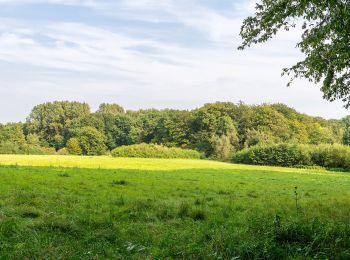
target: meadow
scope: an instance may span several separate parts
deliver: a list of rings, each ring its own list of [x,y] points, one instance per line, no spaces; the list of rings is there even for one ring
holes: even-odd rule
[[[350,175],[345,172],[333,172],[320,169],[308,169],[239,165],[203,160],[122,158],[100,157],[0,155],[0,259],[313,259],[350,259]]]

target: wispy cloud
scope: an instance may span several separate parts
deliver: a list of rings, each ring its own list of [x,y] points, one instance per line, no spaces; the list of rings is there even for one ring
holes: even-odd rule
[[[197,0],[166,0],[162,1],[148,0],[130,0],[114,1],[44,0],[12,1],[0,0],[0,6],[16,5],[0,21],[0,66],[8,72],[0,75],[0,90],[4,93],[0,98],[0,121],[23,119],[31,106],[47,100],[70,99],[89,101],[95,108],[99,102],[118,102],[128,108],[151,107],[167,107],[190,108],[209,102],[220,100],[229,100],[234,102],[241,100],[252,103],[273,102],[284,102],[311,114],[338,117],[346,113],[339,104],[335,105],[323,101],[317,88],[307,87],[307,83],[300,81],[292,88],[285,88],[286,79],[280,79],[281,68],[293,63],[301,57],[294,48],[299,32],[295,31],[290,34],[283,34],[277,39],[266,45],[255,47],[242,53],[236,50],[240,40],[238,34],[242,19],[252,10],[253,1],[227,1],[224,9],[219,3],[214,7]],[[86,8],[92,11],[92,17],[88,21],[81,20],[79,16],[67,19],[53,20],[36,16],[34,20],[29,20],[16,15],[16,10],[25,4],[27,10],[44,8],[48,5],[65,5],[80,14],[86,12]],[[12,106],[3,100],[15,99],[19,97],[26,100],[20,104],[4,111],[3,106]],[[1,12],[7,12],[5,7]]]

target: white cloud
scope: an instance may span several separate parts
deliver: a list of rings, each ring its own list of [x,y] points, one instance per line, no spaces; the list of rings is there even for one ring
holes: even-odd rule
[[[34,26],[17,20],[2,20],[0,28],[0,60],[12,64],[35,68],[34,73],[25,74],[25,69],[12,70],[9,74],[0,76],[0,90],[7,96],[1,95],[0,101],[20,96],[25,98],[26,114],[29,107],[48,100],[65,99],[87,101],[95,107],[102,102],[118,102],[128,108],[151,107],[164,107],[193,108],[206,102],[243,100],[249,103],[276,102],[284,102],[304,112],[331,117],[339,117],[347,113],[340,105],[323,101],[318,89],[304,81],[297,81],[293,88],[285,88],[286,79],[280,79],[281,68],[292,64],[302,57],[294,47],[299,31],[284,34],[269,43],[241,52],[236,50],[239,43],[238,34],[242,19],[241,15],[228,16],[212,9],[201,6],[193,10],[187,7],[198,4],[196,0],[186,1],[165,1],[145,0],[135,1],[126,0],[118,3],[127,11],[122,15],[127,16],[137,11],[144,15],[138,16],[134,13],[134,18],[158,21],[154,11],[169,14],[164,18],[201,33],[207,37],[207,44],[199,48],[192,44],[171,43],[158,40],[152,36],[139,38],[129,33],[129,28],[119,31],[76,22],[58,21],[60,22],[46,21]],[[44,2],[88,6],[111,16],[111,8],[104,9],[108,3],[99,1],[49,0]],[[245,16],[251,6],[251,2],[233,6]],[[51,40],[51,44],[39,39],[37,35],[43,35]],[[7,116],[0,114],[0,121],[8,120]],[[23,118],[23,112],[19,112],[17,118]],[[22,111],[22,106],[13,109]],[[0,0],[1,4],[9,1]],[[25,1],[15,1],[19,4]]]

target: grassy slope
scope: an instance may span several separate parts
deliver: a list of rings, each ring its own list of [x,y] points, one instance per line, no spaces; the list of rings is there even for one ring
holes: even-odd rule
[[[157,259],[166,257],[179,258],[202,258],[207,259],[240,257],[245,258],[259,257],[280,259],[286,257],[331,257],[346,258],[350,257],[349,217],[350,213],[350,175],[344,173],[318,172],[292,169],[233,165],[204,161],[179,160],[126,159],[75,157],[33,156],[0,156],[0,164],[10,164],[44,166],[69,166],[82,168],[65,168],[0,166],[0,258],[44,258],[48,259],[67,258],[77,259],[110,258],[128,258],[143,259],[152,255]],[[297,215],[294,194],[294,186],[298,187],[300,211]],[[94,165],[108,169],[93,169]]]

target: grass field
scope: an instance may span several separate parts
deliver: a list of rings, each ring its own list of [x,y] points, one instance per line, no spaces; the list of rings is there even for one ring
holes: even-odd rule
[[[313,170],[235,165],[209,161],[191,160],[137,159],[102,157],[42,156],[16,156],[0,155],[0,259],[203,259],[309,259],[350,259],[350,175],[346,173],[329,172],[324,170]]]

